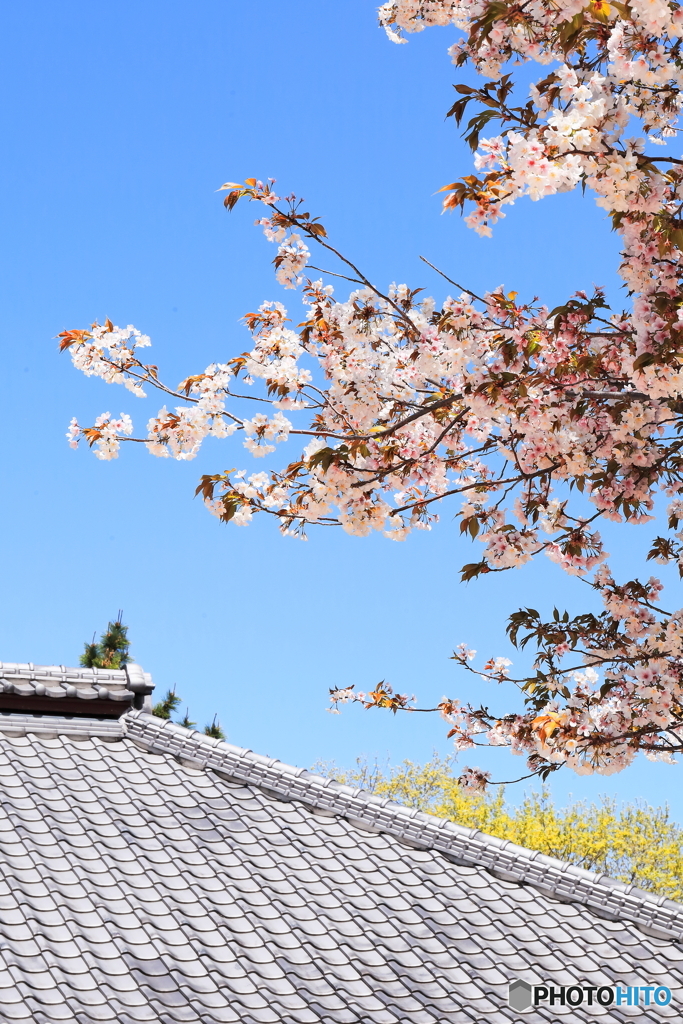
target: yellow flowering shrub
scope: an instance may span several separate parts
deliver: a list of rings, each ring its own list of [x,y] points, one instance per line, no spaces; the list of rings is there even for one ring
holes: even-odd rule
[[[547,790],[527,795],[517,807],[506,802],[504,788],[485,794],[469,794],[459,786],[450,759],[435,757],[421,765],[408,760],[394,768],[359,758],[354,769],[344,770],[331,763],[320,762],[312,769],[348,785],[359,786],[408,806],[440,816],[593,871],[597,871],[665,897],[683,902],[683,829],[670,819],[668,807],[652,807],[640,802],[619,803],[606,796],[599,803],[575,802],[561,809],[554,805]]]

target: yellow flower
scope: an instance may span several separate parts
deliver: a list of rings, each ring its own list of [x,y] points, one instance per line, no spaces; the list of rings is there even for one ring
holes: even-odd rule
[[[591,0],[590,6],[590,10],[593,15],[603,19],[607,19],[611,12],[611,6],[604,0]]]
[[[619,806],[613,798],[605,796],[597,803],[576,802],[562,808],[554,806],[548,790],[527,794],[518,806],[507,804],[502,787],[487,794],[473,794],[462,789],[453,771],[453,759],[436,756],[423,765],[407,760],[392,769],[359,758],[355,770],[339,771],[331,764],[318,764],[313,769],[349,785],[367,787],[380,796],[399,801],[408,806],[435,814],[587,869],[606,873],[612,877],[674,900],[683,901],[683,828],[670,819],[668,807],[652,807],[637,801]],[[539,725],[546,730],[557,725],[548,714]]]

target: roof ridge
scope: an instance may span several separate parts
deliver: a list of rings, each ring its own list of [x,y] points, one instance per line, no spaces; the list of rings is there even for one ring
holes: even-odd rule
[[[363,789],[350,787],[308,771],[210,737],[140,711],[130,711],[125,716],[125,733],[133,741],[152,752],[169,754],[179,759],[270,791],[286,799],[297,799],[323,813],[340,815],[365,829],[385,832],[410,845],[436,850],[469,866],[484,867],[498,877],[530,885],[562,901],[581,903],[616,919],[626,918],[656,936],[683,940],[683,905],[598,873],[589,871],[513,843],[377,796]]]
[[[123,683],[127,682],[127,675],[125,668],[119,669],[109,669],[81,666],[49,665],[37,665],[33,663],[18,663],[0,662],[0,678],[7,679],[17,678],[34,680],[51,679],[76,679],[80,680],[91,679],[109,679],[119,681]]]
[[[64,737],[89,739],[95,737],[121,740],[125,734],[123,721],[125,717],[110,719],[96,717],[62,716],[51,714],[25,714],[0,710],[0,735],[23,735],[32,734],[46,738]]]
[[[151,677],[136,663],[127,664],[119,669],[84,666],[72,667],[61,665],[36,665],[32,663],[16,663],[0,662],[0,710],[8,710],[20,713],[42,712],[55,713],[62,711],[80,714],[87,712],[120,715],[131,705],[139,709],[151,709],[151,703],[148,699],[154,688]],[[100,711],[95,711],[95,703]]]

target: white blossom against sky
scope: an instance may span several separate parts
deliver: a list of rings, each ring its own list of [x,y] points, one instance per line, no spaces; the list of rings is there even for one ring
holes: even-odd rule
[[[250,346],[239,317],[265,300],[286,298],[271,271],[272,248],[252,225],[253,207],[226,214],[215,191],[225,179],[274,176],[280,188],[305,196],[339,246],[382,286],[398,278],[442,296],[441,281],[418,260],[420,253],[475,291],[503,283],[529,298],[538,291],[550,304],[576,289],[602,284],[617,307],[624,300],[615,274],[617,243],[593,200],[575,193],[534,204],[520,200],[488,240],[468,231],[456,216],[441,216],[437,188],[471,169],[471,156],[444,115],[453,99],[452,83],[465,78],[447,59],[450,31],[433,29],[396,48],[379,28],[371,0],[348,0],[342,5],[266,0],[254,11],[226,0],[102,4],[39,1],[6,7],[0,15],[0,68],[4,101],[2,110],[0,328],[3,505],[0,586],[0,660],[75,663],[83,642],[122,606],[136,657],[163,689],[174,684],[200,722],[218,712],[231,741],[305,766],[320,757],[347,763],[360,753],[420,758],[449,749],[440,720],[426,716],[385,716],[350,708],[339,718],[325,714],[327,688],[352,683],[364,690],[383,678],[426,700],[476,694],[448,657],[464,641],[482,653],[513,657],[503,639],[504,615],[519,604],[583,608],[578,585],[549,563],[461,585],[458,570],[473,554],[446,512],[431,534],[415,534],[402,546],[315,529],[307,545],[281,538],[270,523],[255,522],[249,530],[226,529],[190,499],[200,474],[226,470],[224,445],[208,443],[192,464],[158,462],[133,449],[115,463],[100,463],[65,446],[64,431],[73,414],[86,423],[107,408],[117,415],[133,406],[133,397],[76,374],[53,340],[60,330],[98,318],[134,324],[154,339],[154,356],[178,379],[216,359],[225,360]],[[670,803],[683,818],[678,768],[641,764],[614,779],[553,778],[558,798],[606,791]],[[478,759],[497,778],[523,774],[523,761],[495,751]],[[628,532],[622,528],[615,562],[629,565]]]

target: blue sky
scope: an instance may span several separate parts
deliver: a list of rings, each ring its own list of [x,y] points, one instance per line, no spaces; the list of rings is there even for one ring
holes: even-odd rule
[[[375,537],[362,541],[332,530],[313,532],[307,544],[281,538],[269,521],[242,530],[221,526],[191,497],[199,474],[251,463],[237,441],[211,442],[191,464],[157,460],[131,446],[116,463],[104,463],[67,447],[64,434],[72,414],[85,424],[102,411],[129,411],[141,426],[161,401],[140,402],[127,392],[78,375],[54,342],[59,331],[104,318],[135,325],[153,338],[152,356],[172,382],[244,350],[249,338],[239,318],[265,299],[283,299],[297,311],[297,296],[276,286],[270,262],[275,252],[252,225],[254,206],[227,215],[215,190],[224,180],[274,176],[281,188],[305,196],[337,245],[382,286],[397,279],[444,297],[441,281],[418,260],[420,253],[475,290],[504,285],[553,304],[579,288],[603,283],[619,306],[616,239],[591,199],[577,194],[512,207],[490,241],[479,239],[455,217],[441,215],[436,189],[471,169],[471,156],[444,115],[461,75],[445,54],[454,33],[432,29],[399,48],[378,29],[373,3],[261,2],[257,17],[248,6],[214,0],[103,4],[38,1],[5,7],[0,17],[0,73],[4,79],[0,303],[3,511],[0,636],[1,660],[75,664],[85,641],[123,607],[137,658],[162,690],[174,685],[200,723],[218,713],[231,741],[303,766],[321,758],[347,764],[361,754],[421,759],[449,749],[440,720],[429,716],[388,716],[351,709],[338,718],[325,713],[327,687],[352,682],[364,689],[383,678],[429,702],[448,693],[509,706],[506,695],[491,688],[473,689],[448,658],[455,644],[465,640],[486,654],[505,654],[504,616],[519,605],[582,607],[583,589],[549,563],[461,586],[457,570],[480,552],[461,540],[448,507],[438,528],[400,545]],[[608,792],[670,804],[683,819],[678,769],[644,764],[609,780],[559,775],[552,783],[558,799]],[[505,778],[523,773],[523,761],[500,752],[466,757]],[[626,570],[639,534],[615,533],[612,551]]]

